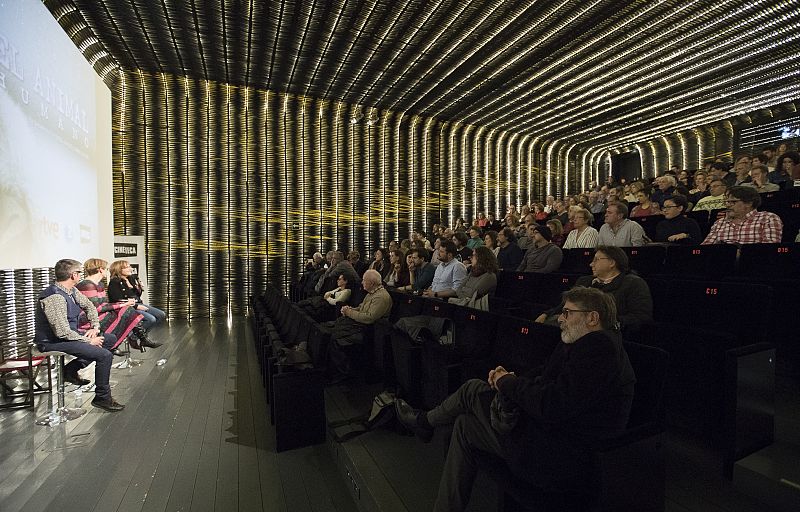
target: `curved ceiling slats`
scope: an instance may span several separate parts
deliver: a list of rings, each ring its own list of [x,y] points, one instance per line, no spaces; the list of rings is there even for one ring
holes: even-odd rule
[[[633,0],[329,0],[325,1],[283,0],[130,0],[115,2],[91,0],[45,0],[47,6],[106,81],[114,81],[119,68],[173,74],[357,105],[363,110],[403,112],[406,117],[421,115],[464,125],[473,124],[543,140],[595,146],[612,146],[644,139],[644,134],[663,131],[664,127],[722,118],[764,106],[767,97],[781,102],[791,98],[800,73],[800,8],[793,0]]]

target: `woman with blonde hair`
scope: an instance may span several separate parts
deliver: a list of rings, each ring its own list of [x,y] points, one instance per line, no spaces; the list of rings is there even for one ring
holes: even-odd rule
[[[130,264],[125,260],[118,260],[112,263],[109,270],[111,276],[108,287],[109,302],[125,302],[134,301],[136,312],[142,316],[142,331],[144,335],[139,337],[141,347],[159,348],[162,344],[149,338],[149,331],[158,323],[166,319],[166,314],[159,309],[143,303],[141,299],[143,287]]]
[[[97,258],[92,258],[84,262],[84,272],[85,278],[76,285],[77,289],[92,302],[98,313],[101,331],[115,335],[118,341],[112,348],[113,355],[122,356],[127,354],[117,347],[127,338],[131,346],[136,349],[140,349],[138,334],[141,329],[138,325],[143,318],[134,309],[135,301],[131,300],[123,302],[112,303],[108,301],[106,291],[103,280],[108,281],[108,261]],[[88,319],[82,316],[81,320],[87,320],[87,324],[80,326],[88,328]]]
[[[574,210],[570,208],[570,218],[573,229],[569,231],[565,242],[562,249],[585,248],[592,248],[597,247],[599,232],[590,225],[594,218],[591,212],[583,208],[578,208]]]

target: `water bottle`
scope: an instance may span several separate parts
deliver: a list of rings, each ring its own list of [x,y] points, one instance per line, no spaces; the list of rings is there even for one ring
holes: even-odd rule
[[[54,404],[50,413],[49,418],[50,426],[56,426],[60,424],[61,419],[59,414],[57,405]]]
[[[82,391],[81,386],[74,391],[75,399],[75,407],[77,408],[81,408],[82,404]]]
[[[156,363],[157,366],[162,366],[168,361],[165,359],[159,359]]]

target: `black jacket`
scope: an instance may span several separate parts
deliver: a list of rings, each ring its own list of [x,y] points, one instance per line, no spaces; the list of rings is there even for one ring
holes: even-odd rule
[[[523,258],[523,253],[520,247],[515,242],[511,242],[506,248],[501,247],[498,252],[497,259],[499,268],[514,272],[517,269]]]
[[[661,220],[656,227],[656,242],[668,242],[668,237],[681,233],[687,233],[690,237],[679,240],[675,243],[694,245],[699,245],[703,240],[698,223],[693,219],[681,215],[674,218]]]

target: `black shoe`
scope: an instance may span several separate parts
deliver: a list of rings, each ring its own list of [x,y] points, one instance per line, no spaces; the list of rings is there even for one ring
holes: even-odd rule
[[[69,383],[79,386],[82,386],[90,384],[90,380],[80,378],[77,374],[74,375],[66,374],[64,376],[64,380]]]
[[[154,340],[147,338],[140,340],[141,347],[157,348],[163,345],[163,343],[154,341]]]
[[[123,357],[129,354],[129,351],[123,349],[119,347],[118,347],[110,351],[115,356]]]
[[[425,443],[429,443],[433,437],[434,429],[423,427],[420,423],[420,414],[423,414],[422,411],[412,408],[408,403],[401,399],[395,399],[395,410],[398,421]]]
[[[95,399],[91,401],[92,406],[100,408],[105,410],[109,412],[117,412],[123,410],[125,406],[117,402],[112,398],[107,398],[109,399],[101,400]]]

